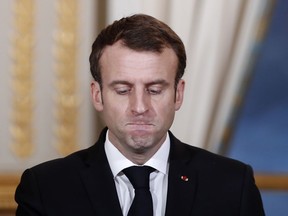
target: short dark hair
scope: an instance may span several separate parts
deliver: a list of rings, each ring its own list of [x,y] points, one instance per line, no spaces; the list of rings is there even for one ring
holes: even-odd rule
[[[92,51],[89,58],[90,64],[90,70],[93,77],[100,85],[102,88],[101,70],[100,59],[103,51],[106,46],[111,45],[121,40],[124,46],[136,51],[148,51],[162,53],[163,48],[167,47],[173,49],[178,59],[178,66],[175,79],[175,87],[183,75],[186,65],[186,54],[184,45],[179,37],[169,26],[153,17],[148,15],[140,14],[136,14],[129,17],[125,17],[116,21],[101,31],[92,45]]]

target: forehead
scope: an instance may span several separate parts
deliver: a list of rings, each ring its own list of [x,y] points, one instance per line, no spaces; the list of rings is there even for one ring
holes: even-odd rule
[[[136,51],[128,48],[123,45],[119,42],[118,42],[111,46],[107,46],[103,51],[102,55],[100,59],[102,79],[109,78],[113,77],[114,79],[127,77],[134,78],[146,78],[148,77],[153,78],[153,77],[157,78],[172,77],[174,80],[178,64],[178,60],[176,55],[173,49],[169,48],[164,48],[161,53],[148,51]]]

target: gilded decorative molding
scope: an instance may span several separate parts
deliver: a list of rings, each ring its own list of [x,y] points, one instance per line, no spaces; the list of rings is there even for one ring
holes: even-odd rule
[[[1,174],[0,177],[0,216],[2,211],[15,210],[17,205],[15,201],[14,200],[14,196],[16,188],[19,183],[20,176],[16,174],[11,175],[7,175]]]
[[[33,90],[33,62],[34,40],[34,10],[35,4],[34,0],[16,0],[14,4],[14,23],[15,33],[12,42],[12,57],[13,61],[12,72],[12,120],[12,124],[10,128],[13,142],[11,148],[15,155],[22,158],[30,156],[33,152],[34,148],[33,139],[33,123],[32,125],[34,105]]]
[[[56,45],[55,49],[56,69],[56,80],[55,84],[56,88],[56,100],[55,98],[56,108],[55,112],[56,120],[55,132],[56,138],[55,146],[58,152],[63,155],[69,154],[77,149],[77,119],[79,106],[77,92],[77,78],[76,74],[77,68],[77,42],[78,10],[78,0],[57,0],[57,8],[58,24],[55,36],[55,41]]]

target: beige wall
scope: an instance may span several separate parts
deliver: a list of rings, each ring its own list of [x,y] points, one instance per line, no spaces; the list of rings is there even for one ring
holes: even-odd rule
[[[1,96],[0,117],[1,122],[0,129],[0,172],[21,171],[25,168],[46,160],[62,156],[66,153],[65,146],[60,146],[59,141],[63,140],[64,132],[71,133],[71,128],[69,132],[69,125],[75,124],[77,134],[70,134],[76,139],[75,148],[82,148],[94,144],[96,130],[95,121],[91,121],[95,115],[89,96],[89,87],[90,80],[88,59],[89,57],[91,44],[96,34],[96,18],[95,13],[97,6],[93,0],[69,1],[44,0],[40,1],[31,0],[17,1],[4,0],[0,2],[0,12],[1,16],[0,23],[1,32],[0,41],[0,63],[1,67],[0,74],[0,92]],[[55,83],[60,79],[67,82],[73,78],[75,82],[67,88],[74,89],[72,93],[68,94]],[[73,96],[78,100],[69,109],[59,105],[60,96],[67,101]],[[71,74],[66,74],[59,78],[59,68],[60,64],[66,64],[66,71],[71,70]],[[69,13],[64,10],[70,10],[76,18],[69,23],[60,24],[60,19],[69,19]],[[76,37],[72,44],[64,45],[69,36],[63,34],[69,32]],[[25,140],[30,134],[21,136],[21,130],[24,132],[31,131],[31,142],[25,146]],[[73,121],[68,121],[55,113],[65,111]],[[25,34],[32,45],[28,48],[20,47],[29,43],[21,40]],[[59,4],[70,5],[73,1],[76,8],[59,8]],[[20,105],[16,100],[26,101],[26,95],[31,102]],[[25,83],[32,84],[32,91],[26,90]],[[26,24],[25,20],[32,20],[33,25]],[[64,35],[64,40],[57,39],[60,34]],[[61,49],[65,49],[66,45],[67,51],[60,55]],[[22,72],[15,75],[18,66]],[[62,134],[58,134],[61,125],[63,129]],[[31,63],[23,64],[22,58]],[[24,69],[30,64],[31,70]],[[73,149],[71,145],[67,142],[67,147]],[[18,87],[12,84],[18,81]],[[30,74],[30,79],[24,76]],[[24,121],[18,118],[25,118]]]
[[[97,136],[100,125],[96,119],[95,113],[90,100],[90,76],[88,60],[92,42],[97,32],[97,3],[93,0],[26,0],[18,1],[2,0],[0,4],[0,63],[1,67],[0,74],[0,181],[0,215],[5,215],[16,207],[13,199],[15,188],[24,169],[37,164],[57,157],[61,157],[79,148],[84,148],[93,144]],[[56,83],[60,80],[64,81],[60,86]],[[64,69],[60,69],[60,65],[64,65]]]

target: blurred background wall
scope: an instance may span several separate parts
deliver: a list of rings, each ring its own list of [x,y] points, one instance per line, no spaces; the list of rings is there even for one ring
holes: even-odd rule
[[[185,97],[183,107],[177,113],[175,121],[171,129],[180,139],[192,145],[200,147],[241,160],[253,166],[263,159],[256,152],[251,156],[255,161],[230,153],[235,147],[233,140],[239,131],[237,126],[241,119],[240,111],[244,109],[247,89],[254,84],[246,81],[255,73],[257,63],[263,53],[258,44],[265,46],[268,33],[275,30],[270,28],[272,18],[279,11],[275,9],[281,0],[155,0],[25,0],[2,0],[0,6],[0,123],[0,214],[7,214],[14,209],[13,195],[20,176],[24,169],[44,161],[63,156],[78,149],[88,147],[94,143],[100,130],[103,126],[92,106],[90,99],[90,85],[89,56],[92,42],[102,28],[116,19],[136,13],[144,13],[154,16],[170,25],[182,39],[186,47],[188,64],[184,77],[186,81]],[[286,174],[288,169],[286,164],[283,172],[273,172],[271,178],[271,170],[260,170],[262,175],[258,178],[259,173],[256,166],[257,183],[265,190],[273,188],[279,191],[288,190]],[[281,151],[284,156],[287,152],[287,139],[283,135]],[[250,146],[241,149],[242,156],[252,148],[263,148],[250,142]],[[282,81],[287,84],[287,67],[281,67]],[[288,203],[287,196],[282,196],[280,202],[268,198],[266,202]],[[271,49],[265,52],[268,57],[279,51]],[[266,215],[283,215],[284,209],[275,214]],[[284,130],[280,134],[287,134],[287,123]],[[283,59],[288,53],[280,53]],[[287,95],[282,92],[287,103]],[[266,142],[271,147],[274,143]],[[267,207],[268,212],[274,211]],[[248,136],[245,132],[242,137]],[[245,145],[249,142],[243,140]]]
[[[89,95],[89,86],[90,78],[88,61],[91,44],[96,34],[95,2],[87,0],[79,2],[75,1],[53,1],[18,0],[14,1],[1,1],[0,5],[1,23],[0,45],[1,49],[1,78],[0,82],[1,106],[0,156],[1,160],[0,171],[20,171],[27,167],[39,162],[66,154],[78,148],[91,145],[95,128],[95,123],[92,119],[93,115]]]

